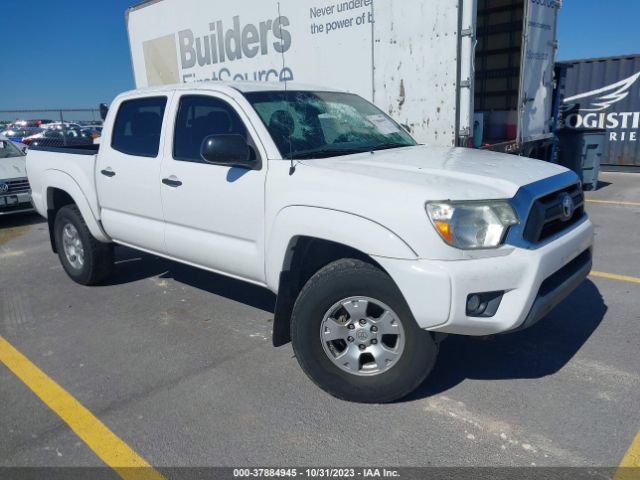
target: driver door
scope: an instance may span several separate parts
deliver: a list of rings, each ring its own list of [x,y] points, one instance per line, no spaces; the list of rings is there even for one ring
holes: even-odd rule
[[[202,91],[186,91],[174,97],[176,115],[170,128],[172,141],[165,144],[164,158],[161,168],[161,193],[166,227],[165,232],[167,255],[205,268],[260,283],[264,283],[264,202],[266,161],[259,170],[208,164],[200,156],[200,149],[204,139],[209,135],[224,134],[241,134],[252,144],[252,137],[257,138],[245,114],[231,98]],[[257,152],[262,158],[266,158],[263,152]]]

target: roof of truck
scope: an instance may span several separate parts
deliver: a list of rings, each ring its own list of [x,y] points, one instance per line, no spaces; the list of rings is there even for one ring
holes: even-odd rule
[[[147,87],[127,92],[125,94],[162,92],[186,90],[215,90],[219,91],[228,88],[236,90],[243,93],[267,91],[332,91],[336,92],[340,90],[323,86],[312,85],[294,82],[234,82],[212,81],[187,83]]]

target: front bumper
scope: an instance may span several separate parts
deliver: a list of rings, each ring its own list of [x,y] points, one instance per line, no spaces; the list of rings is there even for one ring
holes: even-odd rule
[[[506,247],[501,256],[452,261],[376,259],[398,285],[420,327],[428,330],[446,333],[481,336],[505,332],[530,326],[545,316],[583,281],[591,269],[591,251],[593,244],[593,225],[586,219],[557,239],[537,249],[531,249]],[[497,312],[491,317],[469,317],[466,311],[467,298],[471,293],[505,291]]]
[[[23,192],[21,193],[0,195],[0,216],[19,213],[34,211],[30,192]]]

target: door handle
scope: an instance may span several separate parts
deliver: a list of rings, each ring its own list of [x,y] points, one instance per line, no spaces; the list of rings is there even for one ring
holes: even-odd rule
[[[101,174],[110,178],[115,176],[116,174],[117,173],[110,168],[112,167],[108,167],[105,169],[101,170]]]
[[[168,186],[175,188],[182,186],[182,182],[178,180],[175,176],[170,176],[172,177],[162,179],[162,183]]]

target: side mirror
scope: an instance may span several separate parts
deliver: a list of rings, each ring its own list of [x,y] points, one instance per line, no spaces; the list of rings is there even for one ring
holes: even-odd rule
[[[205,137],[201,146],[201,156],[204,161],[211,164],[235,167],[241,167],[249,169],[256,169],[259,163],[252,158],[253,149],[248,144],[244,137],[238,134],[221,134],[219,135],[212,135]]]

